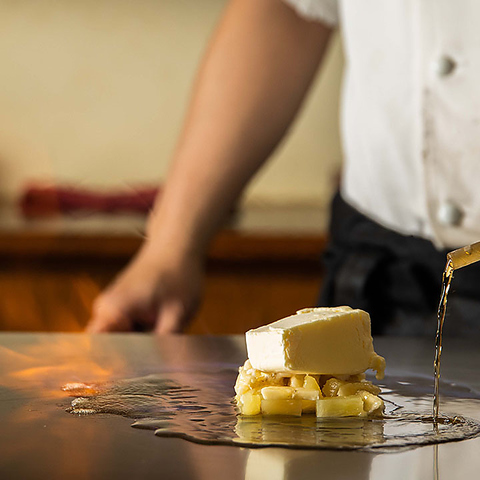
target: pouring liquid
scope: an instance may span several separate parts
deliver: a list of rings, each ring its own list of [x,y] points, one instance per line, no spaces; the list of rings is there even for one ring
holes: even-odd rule
[[[453,276],[454,270],[450,261],[447,262],[442,278],[442,290],[437,315],[437,329],[435,343],[434,375],[434,385],[433,408],[433,418],[435,423],[438,422],[439,414],[439,407],[440,369],[441,355],[442,351],[443,327],[445,319],[447,304],[448,294]]]
[[[446,265],[442,277],[442,284],[441,295],[437,315],[437,329],[435,343],[434,376],[433,416],[433,420],[435,424],[439,421],[439,408],[440,396],[439,392],[440,386],[440,369],[442,348],[443,330],[447,306],[448,295],[453,277],[454,271],[460,268],[467,266],[480,260],[480,242],[472,244],[448,253]]]

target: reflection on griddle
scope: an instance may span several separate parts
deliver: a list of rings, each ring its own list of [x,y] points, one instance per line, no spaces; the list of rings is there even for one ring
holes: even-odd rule
[[[292,443],[291,437],[295,437],[295,445],[309,447],[314,446],[339,449],[375,445],[379,446],[385,443],[384,430],[384,419],[370,419],[350,417],[334,419],[318,419],[313,415],[304,415],[300,417],[262,417],[258,416],[244,417],[239,417],[235,430],[240,442],[253,445],[275,444],[287,446]]]
[[[349,461],[340,463],[338,458],[329,452],[314,452],[305,450],[301,451],[289,449],[251,449],[248,454],[245,472],[245,480],[265,480],[267,471],[269,480],[282,480],[315,479],[327,476],[327,472],[336,472],[335,478],[363,480],[369,480],[372,459],[373,455],[353,455],[349,457]]]
[[[197,443],[244,446],[280,446],[285,447],[348,450],[379,451],[402,447],[409,447],[469,438],[480,434],[480,423],[461,417],[443,417],[437,429],[432,428],[432,416],[428,415],[431,405],[431,390],[430,379],[415,378],[411,380],[390,378],[382,387],[388,413],[382,418],[356,418],[318,419],[314,416],[305,415],[301,417],[247,417],[237,416],[232,399],[236,369],[213,371],[209,374],[190,371],[172,372],[102,384],[68,384],[63,388],[70,395],[75,397],[70,412],[78,414],[115,414],[135,419],[132,427],[153,430],[157,436],[171,436],[183,438]],[[445,393],[445,411],[459,408],[461,412],[479,410],[480,400],[474,392],[457,386],[445,384],[442,389]]]

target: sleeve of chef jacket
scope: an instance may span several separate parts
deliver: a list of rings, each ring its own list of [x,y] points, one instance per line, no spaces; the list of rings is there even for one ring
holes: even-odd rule
[[[339,22],[339,8],[338,6],[339,0],[282,0],[287,4],[294,8],[298,14],[304,18],[311,20],[321,21],[330,26],[336,26]]]

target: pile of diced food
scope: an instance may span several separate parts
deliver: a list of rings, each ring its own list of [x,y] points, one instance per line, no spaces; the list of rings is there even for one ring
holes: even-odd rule
[[[290,415],[315,414],[319,417],[336,417],[382,415],[385,402],[378,396],[381,389],[365,378],[365,371],[369,369],[375,370],[377,379],[383,378],[386,360],[374,352],[368,312],[346,307],[304,309],[290,316],[273,323],[247,332],[246,337],[248,357],[244,365],[240,367],[235,387],[237,407],[241,415]]]

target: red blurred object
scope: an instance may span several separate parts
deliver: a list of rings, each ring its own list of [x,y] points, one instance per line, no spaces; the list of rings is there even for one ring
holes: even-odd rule
[[[116,190],[109,191],[80,188],[71,186],[41,185],[34,185],[26,186],[20,197],[19,204],[23,215],[30,218],[39,217],[46,217],[80,212],[119,213],[134,212],[147,214],[152,208],[155,200],[161,189],[157,187],[130,188],[124,191]]]

